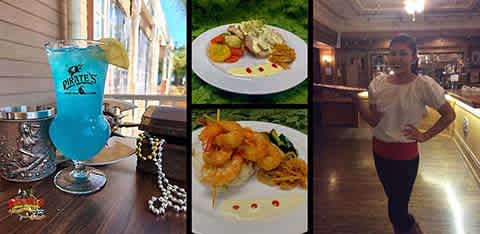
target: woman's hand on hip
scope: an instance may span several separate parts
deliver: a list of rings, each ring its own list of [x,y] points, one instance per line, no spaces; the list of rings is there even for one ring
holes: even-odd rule
[[[403,132],[404,136],[411,140],[415,140],[418,142],[424,142],[429,139],[428,138],[425,134],[419,131],[415,126],[411,125],[406,125],[402,132]]]

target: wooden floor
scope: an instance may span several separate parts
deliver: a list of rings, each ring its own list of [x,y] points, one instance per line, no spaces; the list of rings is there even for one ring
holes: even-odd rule
[[[359,139],[349,140],[343,139],[337,140],[315,137],[316,142],[323,142],[315,144],[314,169],[314,233],[342,234],[346,233],[359,234],[375,234],[392,233],[386,210],[386,198],[376,173],[371,152],[371,141],[366,139]],[[416,218],[425,234],[475,234],[480,233],[480,191],[479,187],[466,167],[461,156],[452,139],[444,137],[437,137],[427,143],[421,144],[421,153],[419,173],[414,188],[410,204],[410,211]]]

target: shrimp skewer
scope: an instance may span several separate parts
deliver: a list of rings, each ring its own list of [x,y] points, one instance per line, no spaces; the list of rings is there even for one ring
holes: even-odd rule
[[[233,150],[225,149],[221,149],[219,150],[214,150],[206,152],[203,153],[203,159],[205,163],[214,166],[221,166],[228,162],[230,160],[233,153]]]
[[[242,168],[244,162],[242,157],[238,155],[234,154],[231,161],[229,161],[222,166],[218,167],[207,164],[206,163],[202,169],[202,175],[200,179],[201,182],[216,187],[224,186],[233,181],[239,174]]]
[[[204,163],[201,169],[200,183],[210,187],[212,199],[212,207],[215,207],[216,198],[219,187],[240,185],[248,180],[255,172],[255,165],[266,173],[278,168],[282,162],[286,160],[286,157],[282,150],[273,144],[267,135],[255,131],[247,127],[243,127],[235,121],[220,120],[218,111],[216,120],[207,116],[202,120],[205,127],[200,134],[199,138],[203,146],[203,153],[202,158]]]
[[[267,151],[267,156],[258,161],[257,162],[258,167],[267,171],[273,170],[274,169],[278,167],[285,158],[285,154],[277,147],[275,145],[269,144]]]
[[[211,189],[212,197],[212,206],[214,207],[215,203],[217,186],[218,187],[224,186],[231,182],[239,175],[242,168],[244,162],[242,157],[238,155],[233,155],[232,160],[228,162],[224,165],[220,167],[216,167],[211,165],[205,164],[202,170],[202,175],[200,179],[202,183],[210,185]]]
[[[266,156],[267,152],[267,148],[270,143],[269,142],[262,134],[258,133],[253,133],[251,137],[246,137],[246,138],[243,144],[242,144],[238,147],[237,152],[244,158],[250,161],[256,162]]]
[[[215,145],[220,146],[218,147],[229,149],[233,149],[237,148],[240,144],[242,144],[245,138],[245,137],[244,133],[240,130],[236,130],[216,136],[214,141]]]

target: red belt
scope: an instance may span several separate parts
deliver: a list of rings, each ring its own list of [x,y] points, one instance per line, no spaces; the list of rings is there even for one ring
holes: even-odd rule
[[[418,146],[417,142],[406,143],[390,142],[386,142],[379,140],[374,137],[372,142],[373,144],[373,151],[376,155],[386,159],[393,160],[408,160],[415,159],[419,155],[418,150]]]

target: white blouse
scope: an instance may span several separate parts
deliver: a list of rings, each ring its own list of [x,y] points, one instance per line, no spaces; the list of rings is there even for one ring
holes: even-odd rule
[[[417,127],[423,116],[426,112],[426,105],[438,110],[446,101],[444,89],[431,77],[423,75],[406,84],[393,84],[387,81],[387,75],[383,74],[376,77],[372,80],[368,88],[369,105],[376,105],[377,110],[383,114],[381,119],[377,126],[373,128],[373,136],[378,139],[385,142],[415,142],[415,140],[408,139],[403,135],[402,130],[409,124]]]

